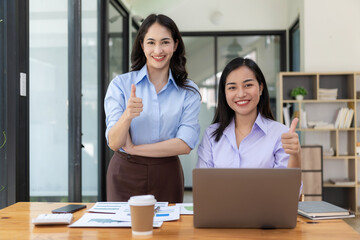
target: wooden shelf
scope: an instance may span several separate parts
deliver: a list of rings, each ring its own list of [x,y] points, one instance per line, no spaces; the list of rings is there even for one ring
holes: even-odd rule
[[[342,188],[352,188],[356,187],[356,186],[355,182],[353,185],[343,184],[345,185],[338,184],[336,185],[329,182],[324,182],[323,185],[323,187],[327,187]]]
[[[347,206],[359,214],[360,212],[360,199],[357,193],[360,187],[360,156],[355,156],[356,152],[356,143],[360,141],[360,117],[357,113],[360,109],[360,99],[356,98],[357,93],[356,89],[360,86],[360,72],[316,73],[292,72],[283,72],[279,74],[278,84],[279,88],[277,105],[278,117],[282,122],[284,118],[283,113],[284,106],[288,105],[289,116],[291,116],[296,112],[299,117],[299,122],[296,131],[300,132],[301,140],[302,145],[320,145],[325,149],[333,148],[335,153],[348,153],[349,155],[323,156],[324,161],[322,166],[322,170],[328,177],[338,177],[337,171],[347,175],[341,177],[355,179],[356,184],[351,185],[347,184],[340,185],[336,185],[329,182],[322,182],[323,192],[323,200],[339,204],[343,206]],[[323,122],[334,123],[339,110],[342,107],[352,108],[354,112],[350,128],[325,128],[321,129],[307,128],[302,128],[299,126],[304,126],[303,121]],[[337,88],[337,100],[319,100],[320,93],[319,88],[324,89],[333,89]],[[292,89],[299,86],[303,87],[309,92],[302,101],[292,99],[290,95]],[[310,184],[318,184],[317,180],[310,180]],[[302,114],[306,111],[306,119]]]
[[[303,101],[295,100],[283,100],[283,103],[304,103],[317,103],[315,104],[324,103],[344,103],[355,102],[355,99],[344,99],[328,100],[322,100],[311,99],[307,100],[301,100]],[[360,101],[360,100],[356,100],[359,101]]]
[[[313,131],[351,131],[360,130],[360,129],[350,128],[315,128],[317,129],[313,128],[297,128],[296,131],[310,131],[308,132]]]
[[[345,156],[347,155],[341,156],[325,156],[324,154],[323,159],[341,159],[339,160],[347,159],[354,159],[357,157],[355,156]]]

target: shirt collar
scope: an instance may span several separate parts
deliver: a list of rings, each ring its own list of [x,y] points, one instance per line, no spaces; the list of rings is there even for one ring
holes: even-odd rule
[[[253,129],[256,127],[257,127],[266,134],[267,134],[268,130],[268,127],[266,123],[266,119],[262,117],[262,116],[259,112],[258,115],[256,119],[252,129]],[[223,134],[228,136],[235,135],[235,117],[233,117],[233,118],[229,124],[228,127],[224,130]]]
[[[233,135],[235,136],[235,117],[233,117],[233,118],[229,124],[225,129],[223,133],[225,135],[229,137]]]
[[[135,84],[136,84],[143,80],[144,78],[145,80],[145,76],[149,81],[149,77],[147,69],[147,65],[145,64],[139,71],[137,76],[135,80]],[[170,82],[175,86],[177,90],[179,89],[173,77],[171,69],[169,67],[169,74],[168,83]]]
[[[268,126],[267,125],[266,120],[259,112],[258,115],[254,124],[253,129],[255,126],[255,125],[261,130],[262,130],[264,134],[267,134],[268,130]]]

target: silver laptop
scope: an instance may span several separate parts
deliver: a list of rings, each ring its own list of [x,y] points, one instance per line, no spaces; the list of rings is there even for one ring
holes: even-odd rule
[[[194,227],[223,228],[293,228],[296,226],[299,195],[301,180],[301,169],[232,169],[213,168],[209,169],[193,169],[193,192],[194,214]]]

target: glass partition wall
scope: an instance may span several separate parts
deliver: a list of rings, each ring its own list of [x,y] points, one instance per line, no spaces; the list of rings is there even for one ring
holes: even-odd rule
[[[83,201],[96,202],[98,198],[98,176],[98,169],[99,165],[98,156],[98,144],[100,144],[97,128],[99,119],[98,118],[98,88],[101,86],[98,86],[98,39],[97,41],[98,33],[97,24],[98,20],[97,11],[97,0],[82,0],[82,134],[83,132],[82,139],[82,193]]]
[[[109,6],[109,20],[108,24],[109,28],[109,82],[115,77],[120,74],[124,73],[128,69],[123,69],[123,47],[122,49],[123,43],[123,19],[121,18],[121,14],[116,7],[111,4]]]
[[[69,128],[69,99],[68,94],[69,78],[68,59],[73,53],[69,52],[69,37],[68,26],[69,18],[68,1],[42,0],[29,0],[29,13],[30,37],[29,41],[30,61],[30,149],[30,193],[31,201],[69,201],[69,195],[69,176]],[[81,104],[81,163],[81,182],[76,182],[76,192],[81,191],[82,201],[96,201],[103,196],[101,192],[104,187],[101,180],[104,166],[99,167],[99,162],[104,160],[99,153],[99,146],[105,144],[104,133],[99,133],[100,125],[104,120],[99,113],[102,99],[99,92],[106,88],[111,79],[99,77],[99,59],[101,59],[101,67],[107,68],[111,77],[115,74],[120,74],[127,70],[128,52],[124,51],[126,47],[128,34],[125,28],[128,16],[119,10],[120,6],[117,0],[111,0],[106,4],[101,1],[101,6],[106,5],[106,19],[102,19],[108,26],[100,31],[99,27],[99,0],[81,0],[81,13],[76,13],[81,15],[81,57],[81,101],[74,104]],[[107,40],[107,44],[101,47],[98,42],[104,35]],[[103,30],[108,34],[98,36]],[[110,59],[104,60],[107,55]]]
[[[206,128],[211,122],[214,115],[215,109],[216,86],[215,81],[216,81],[215,74],[215,56],[214,52],[215,48],[215,42],[213,37],[193,37],[187,36],[183,38],[186,50],[188,78],[195,82],[198,85],[202,98],[201,108],[199,116],[199,120],[201,128],[200,139],[201,139]],[[197,159],[197,152],[198,144],[191,152],[189,155],[181,155],[180,157],[184,171],[185,187],[192,187],[192,170],[195,166]]]
[[[30,199],[33,201],[68,201],[68,1],[52,1],[32,0],[29,2],[30,20],[30,34],[29,38],[30,66],[30,124]]]

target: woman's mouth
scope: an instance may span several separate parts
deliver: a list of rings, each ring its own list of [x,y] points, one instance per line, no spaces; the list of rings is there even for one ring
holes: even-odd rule
[[[239,106],[243,106],[249,103],[251,101],[249,100],[243,100],[239,101],[234,102]]]
[[[153,58],[154,60],[159,62],[165,59],[165,56],[153,56]]]

